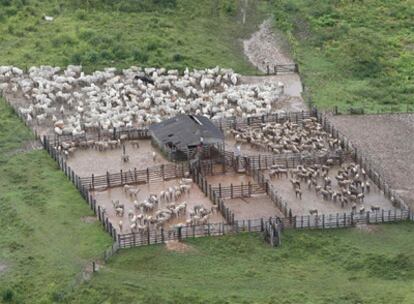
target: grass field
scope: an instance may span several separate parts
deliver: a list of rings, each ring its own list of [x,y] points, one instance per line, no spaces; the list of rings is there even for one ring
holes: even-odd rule
[[[105,233],[97,222],[87,223],[81,220],[82,217],[93,215],[73,185],[68,182],[64,175],[44,150],[24,152],[25,143],[33,138],[31,134],[13,113],[9,107],[0,98],[0,226],[2,230],[0,237],[0,272],[0,301],[16,303],[49,303],[70,285],[75,278],[92,259],[102,256],[103,252],[111,243],[110,237]]]
[[[337,303],[342,304],[414,303],[414,224],[385,225],[366,230],[354,229],[324,232],[286,232],[283,237],[283,246],[275,250],[266,246],[258,235],[244,235],[192,240],[186,242],[193,250],[183,253],[167,251],[163,245],[123,251],[87,282],[80,283],[79,274],[111,244],[111,240],[96,221],[85,221],[85,216],[93,215],[79,194],[45,152],[25,149],[32,136],[4,102],[0,100],[0,254],[0,302],[9,303],[286,303]],[[11,64],[23,67],[44,64],[63,66],[70,63],[81,64],[90,70],[107,66],[153,65],[173,68],[222,66],[231,67],[242,73],[255,73],[242,54],[239,39],[248,36],[270,10],[264,2],[249,1],[247,24],[240,24],[240,5],[245,1],[227,0],[144,0],[140,1],[78,0],[0,0],[0,64]],[[273,1],[280,28],[286,30],[303,72],[306,83],[318,105],[328,107],[339,103],[343,108],[362,105],[373,112],[387,106],[409,103],[412,95],[412,37],[409,1],[365,1],[351,7],[351,1],[334,2],[290,0]],[[375,63],[362,61],[363,71],[349,55],[363,53],[366,47],[368,55],[377,55]],[[362,26],[375,33],[373,41],[363,42],[357,31]],[[346,48],[354,39],[362,45],[363,51]],[[41,20],[44,14],[54,16],[52,24]]]
[[[396,1],[377,0],[351,1],[326,1],[282,0],[273,2],[276,26],[286,32],[290,41],[307,87],[310,91],[314,102],[321,108],[331,108],[338,105],[342,111],[352,107],[362,107],[369,112],[414,110],[414,81],[413,77],[414,63],[414,13],[412,0]]]
[[[81,64],[90,70],[109,66],[126,67],[133,65],[144,66],[153,66],[183,69],[187,66],[192,68],[213,67],[217,65],[233,68],[239,72],[254,73],[255,69],[245,60],[240,39],[246,37],[255,30],[264,17],[266,5],[264,1],[248,1],[246,24],[241,23],[240,8],[244,1],[234,0],[194,0],[88,1],[50,1],[30,0],[22,1],[2,0],[0,4],[0,47],[2,55],[0,64],[10,64],[23,67],[42,64],[64,66],[70,63]],[[53,23],[42,20],[43,14],[55,17]]]
[[[244,235],[194,239],[186,242],[192,249],[186,253],[170,251],[161,245],[123,251],[118,255],[88,283],[66,300],[71,303],[285,303],[315,303],[357,304],[414,303],[414,240],[411,236],[414,232],[414,223],[377,226],[370,226],[368,230],[353,229],[330,231],[288,231],[283,234],[282,248],[273,249],[264,243],[259,235]]]

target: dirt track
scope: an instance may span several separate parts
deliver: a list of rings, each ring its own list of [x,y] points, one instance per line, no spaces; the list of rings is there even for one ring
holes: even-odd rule
[[[294,62],[289,53],[288,48],[288,44],[281,34],[276,33],[272,26],[272,21],[269,19],[263,22],[257,32],[253,33],[249,39],[243,41],[244,52],[249,61],[261,72],[266,73],[268,65],[271,71],[275,65],[293,64]],[[279,98],[275,111],[287,111],[294,112],[308,109],[302,99],[302,83],[299,75],[295,73],[287,73],[278,75],[264,76],[242,76],[241,83],[254,84],[270,82],[276,83],[281,82],[284,84],[284,96]]]
[[[362,149],[363,154],[370,157],[375,164],[375,169],[380,171],[393,189],[397,191],[410,207],[414,208],[414,186],[413,182],[414,178],[414,114],[382,114],[380,115],[345,115],[335,116],[330,118],[339,131],[346,135],[351,141]]]

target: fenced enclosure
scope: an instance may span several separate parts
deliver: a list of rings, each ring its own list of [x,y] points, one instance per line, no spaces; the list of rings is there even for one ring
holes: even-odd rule
[[[217,119],[213,119],[213,123],[218,127],[224,132],[225,130],[243,128],[250,126],[259,126],[265,123],[283,123],[289,121],[296,123],[301,123],[305,119],[312,117],[317,117],[318,113],[315,109],[314,111],[286,112],[274,113],[270,113],[262,115],[256,115],[242,118],[240,117],[234,117]]]
[[[353,157],[353,161],[360,165],[364,169],[368,176],[384,194],[388,199],[392,200],[397,207],[404,209],[408,209],[407,205],[397,192],[391,188],[385,178],[385,173],[379,170],[380,166],[376,165],[374,161],[368,156],[361,153],[362,149],[353,143],[342,133],[334,127],[327,116],[327,115],[318,113],[318,118],[320,122],[323,126],[325,130],[337,138],[342,141],[347,151],[351,151]]]
[[[108,140],[116,140],[120,139],[125,140],[150,139],[149,132],[147,128],[115,128],[111,131],[98,129],[94,131],[84,133],[80,135],[54,135],[53,141],[53,145],[56,146],[64,142],[75,142],[79,143],[88,141],[93,140],[93,141]],[[50,143],[52,141],[49,139]]]
[[[329,157],[339,163],[349,159],[355,159],[366,171],[368,175],[384,192],[389,197],[394,194],[380,174],[373,167],[367,158],[363,157],[357,148],[353,145],[322,116],[318,114],[318,119],[326,130],[341,140],[347,152],[316,158],[305,158],[299,155],[260,155],[252,157],[235,157],[233,152],[225,152],[219,161],[210,160],[192,165],[184,163],[160,166],[139,171],[131,170],[117,173],[113,176],[109,175],[101,176],[95,176],[84,179],[80,178],[66,163],[55,148],[56,140],[52,144],[49,138],[43,138],[44,147],[66,175],[77,188],[101,223],[104,230],[108,232],[117,244],[106,251],[105,257],[109,257],[122,248],[162,243],[171,240],[180,240],[191,237],[214,236],[244,232],[264,232],[268,223],[277,221],[286,229],[327,229],[353,227],[359,225],[393,222],[409,220],[414,221],[414,216],[408,209],[382,210],[378,212],[346,213],[294,216],[288,206],[260,170],[268,169],[275,164],[283,165],[289,168],[302,164],[318,162],[323,163]],[[104,187],[121,186],[130,183],[140,183],[155,182],[171,178],[184,177],[186,172],[191,172],[194,181],[208,198],[214,202],[225,219],[227,223],[213,223],[202,225],[194,225],[168,230],[160,230],[150,229],[142,233],[118,234],[102,208],[96,204],[96,200],[90,195],[89,190]],[[256,194],[266,194],[278,209],[282,211],[284,218],[278,217],[254,219],[235,220],[233,211],[226,206],[224,198],[248,197]],[[220,174],[225,171],[243,166],[256,182],[239,185],[231,185],[227,187],[213,187],[209,185],[205,176],[209,174]],[[272,120],[295,119],[299,122],[312,114],[304,112],[293,114],[280,115],[251,118],[245,120],[246,124],[261,124],[265,119]],[[128,135],[131,139],[141,136],[146,136],[145,131],[141,132],[130,130]],[[120,137],[124,131],[117,131],[115,136]],[[399,197],[395,194],[394,198],[398,201]]]
[[[276,231],[281,231],[284,229],[333,229],[353,227],[357,225],[362,225],[386,223],[397,222],[409,220],[414,222],[414,214],[407,210],[399,210],[395,209],[381,212],[366,212],[359,214],[350,213],[321,215],[313,215],[288,218],[280,218],[276,217],[241,220],[230,223],[216,223],[200,225],[189,225],[166,231],[164,229],[156,230],[149,229],[145,232],[124,234],[118,236],[117,240],[119,248],[129,248],[148,245],[164,243],[168,241],[177,240],[181,241],[187,238],[192,238],[210,236],[220,236],[230,234],[236,234],[246,232],[264,232],[264,238],[271,238],[271,229],[276,229],[273,233],[273,244],[279,243],[282,234],[277,235]]]
[[[171,164],[163,164],[159,166],[150,167],[145,170],[136,170],[136,169],[125,171],[122,170],[118,173],[108,173],[105,175],[96,176],[92,175],[91,177],[80,178],[81,183],[91,190],[100,189],[100,190],[113,187],[117,187],[129,184],[148,184],[172,179],[185,177],[189,171],[188,163]]]

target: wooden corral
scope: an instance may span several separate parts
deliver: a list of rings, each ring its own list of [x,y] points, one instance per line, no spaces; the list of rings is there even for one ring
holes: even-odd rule
[[[136,214],[142,213],[134,208],[134,200],[141,202],[146,199],[152,194],[155,194],[159,196],[160,192],[169,189],[167,188],[179,185],[179,179],[141,185],[137,185],[135,188],[139,189],[138,197],[132,197],[125,193],[124,188],[122,187],[111,188],[104,191],[94,191],[92,194],[97,204],[101,208],[105,208],[107,217],[117,231],[118,234],[131,233],[128,214],[128,210],[132,210]],[[201,205],[210,210],[213,205],[212,201],[194,184],[189,193],[181,196],[176,202],[178,204],[183,202],[187,202],[187,214],[179,217],[175,217],[164,226],[164,230],[168,230],[177,224],[186,224],[186,220],[189,218],[188,214],[192,211],[194,206]],[[124,204],[124,212],[123,216],[117,216],[111,201],[117,201],[118,199],[121,204]],[[214,212],[211,216],[209,220],[210,223],[220,223],[225,221],[219,212]],[[165,202],[160,202],[157,208],[158,210],[166,207],[167,203]],[[119,226],[119,221],[123,221],[123,229],[121,232]],[[156,210],[144,214],[153,215]]]
[[[179,163],[175,164],[168,164],[147,168],[143,170],[139,170],[135,169],[131,170],[123,171],[122,170],[118,173],[109,173],[102,175],[79,178],[81,183],[91,190],[98,189],[102,190],[108,188],[121,186],[129,184],[148,184],[187,176],[189,168],[187,163]]]
[[[134,145],[127,141],[125,142],[126,154],[130,160],[126,162],[122,160],[123,153],[123,149],[121,145],[113,149],[108,149],[104,151],[100,151],[92,148],[84,149],[78,149],[71,155],[67,158],[67,164],[76,171],[79,176],[84,177],[88,177],[92,175],[103,175],[107,172],[112,173],[120,172],[120,170],[127,171],[135,168],[139,170],[170,163],[158,150],[152,146],[150,140],[134,140]],[[153,154],[155,152],[155,160]],[[137,148],[137,144],[140,146]]]

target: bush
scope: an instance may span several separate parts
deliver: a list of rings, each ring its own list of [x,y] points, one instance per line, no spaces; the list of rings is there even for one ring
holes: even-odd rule
[[[183,60],[183,56],[179,53],[175,53],[172,58],[173,61],[175,62],[179,62]]]
[[[134,61],[141,63],[146,63],[148,61],[149,57],[147,53],[138,49],[134,49],[132,53],[132,54]]]
[[[73,54],[70,59],[71,63],[74,64],[78,65],[82,63],[82,56],[81,54],[76,52],[76,53]]]
[[[14,298],[14,294],[13,290],[12,290],[8,288],[2,291],[2,300],[5,302],[12,302]]]

